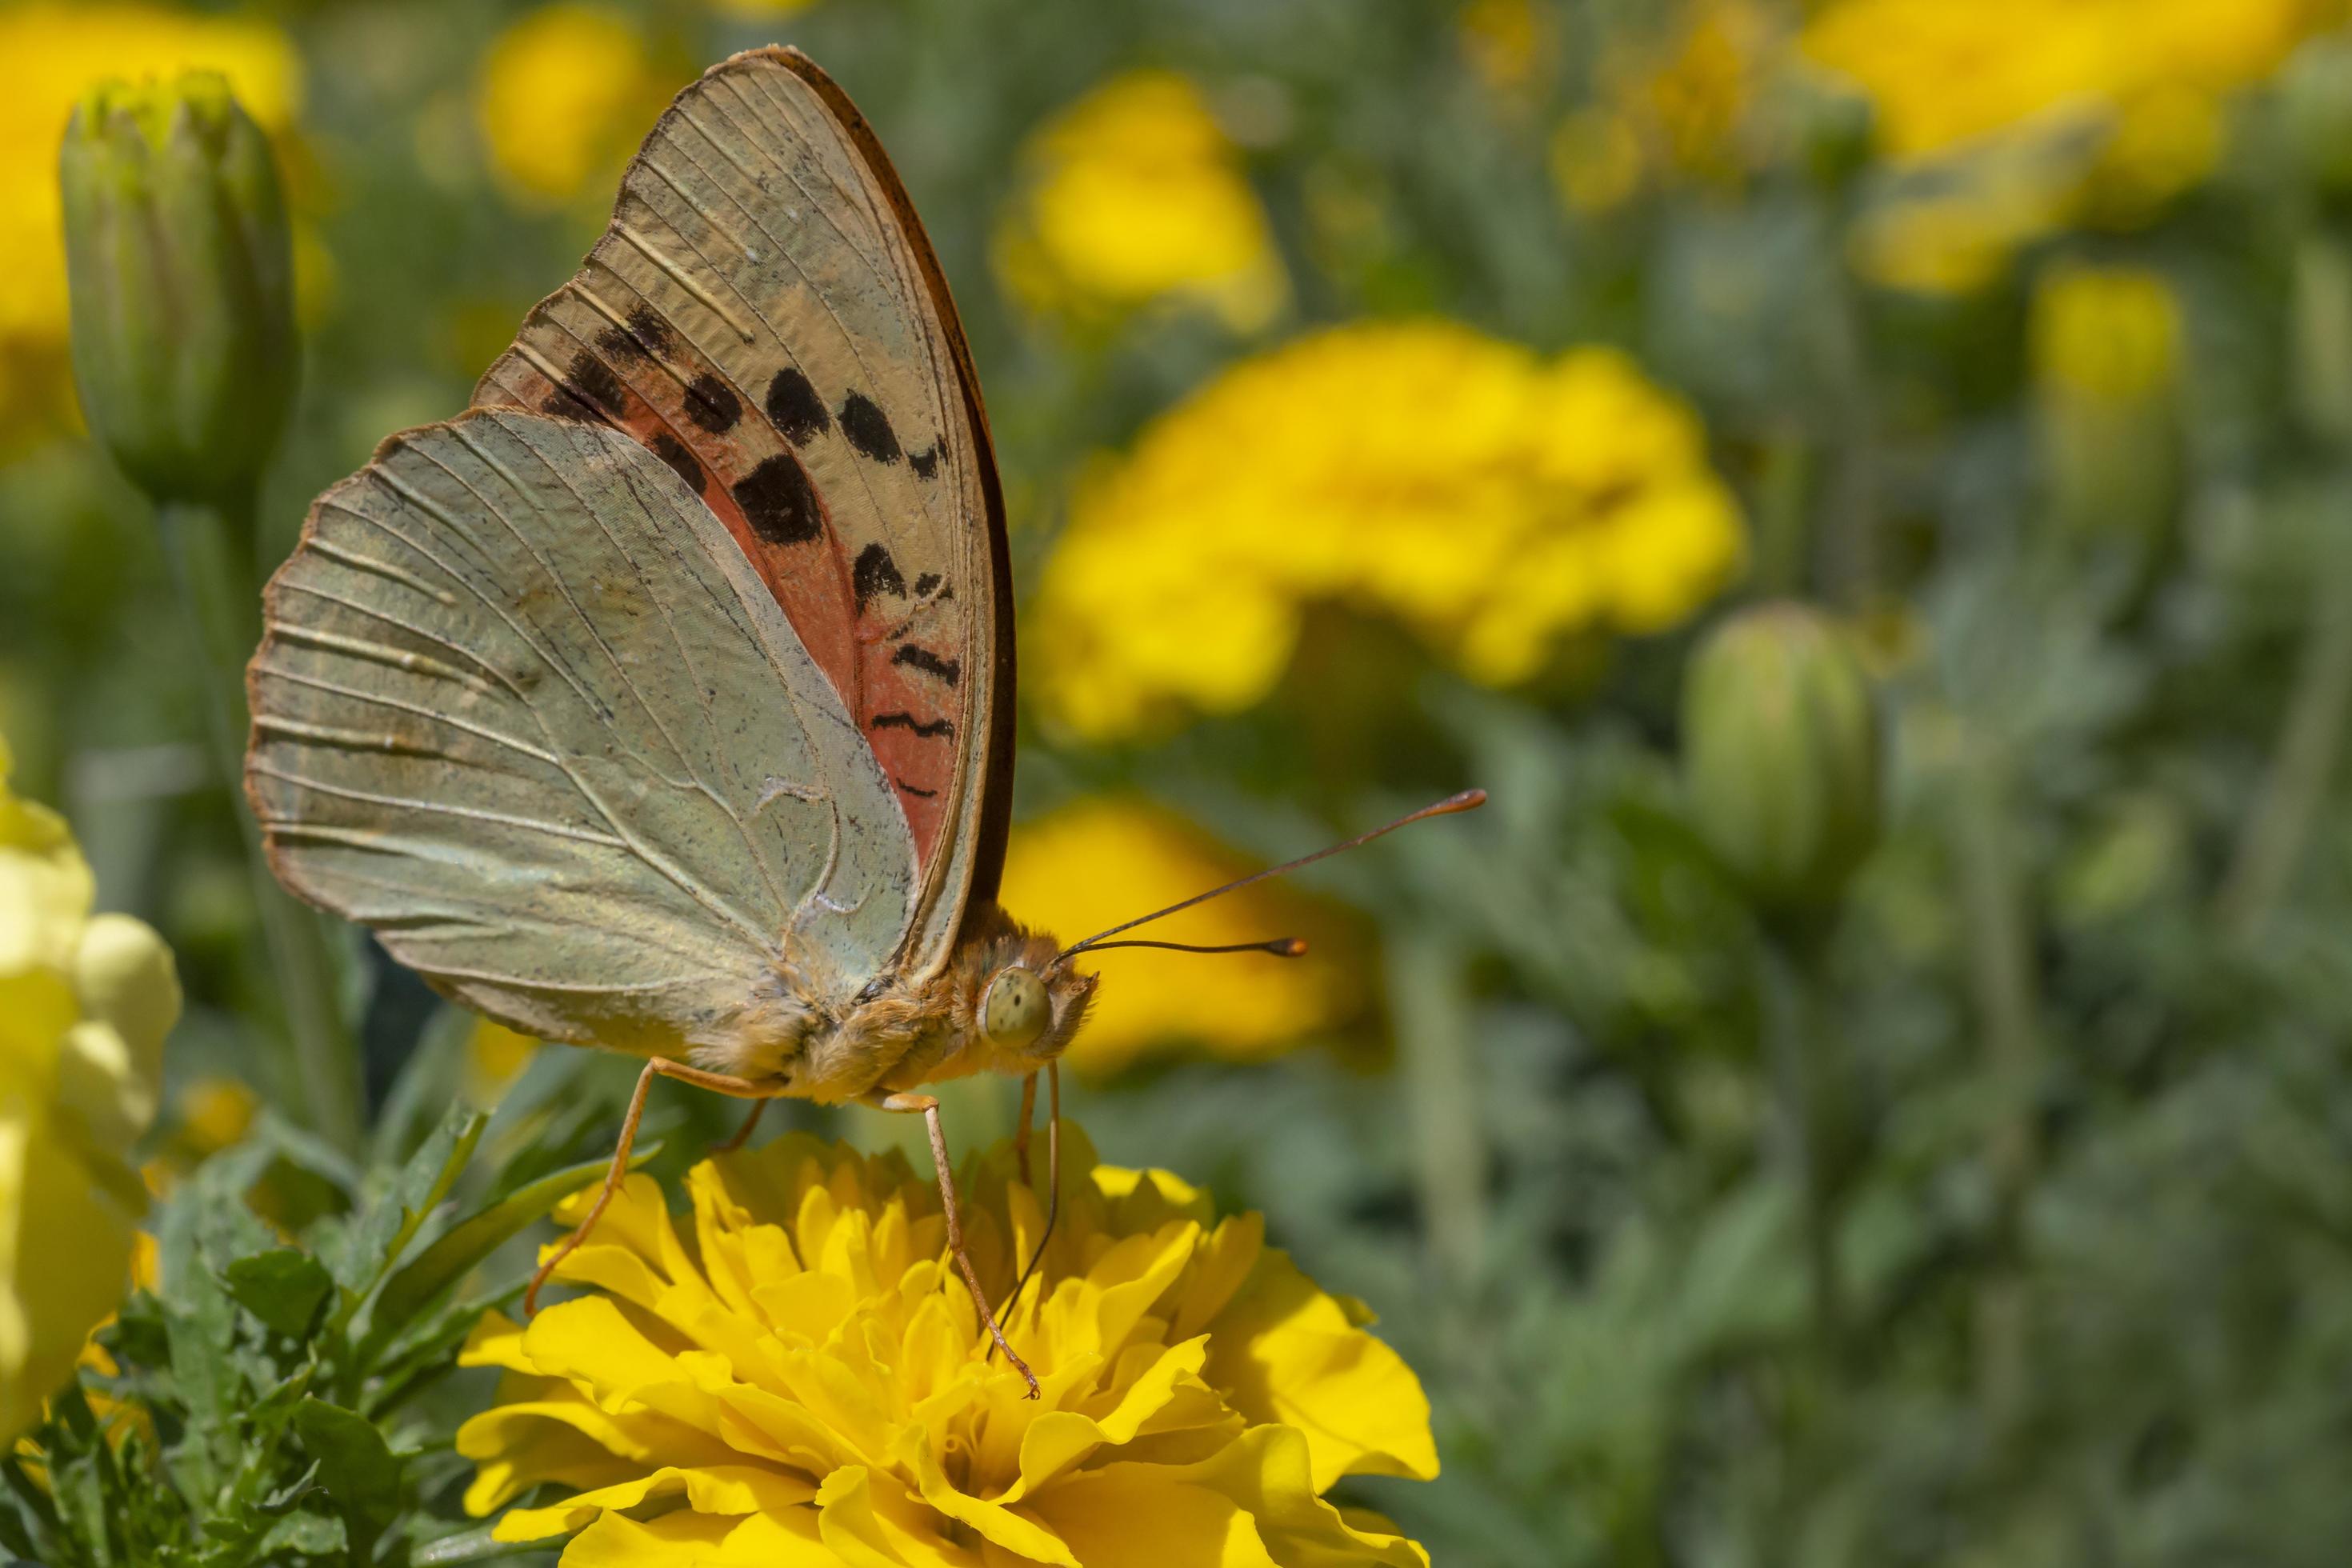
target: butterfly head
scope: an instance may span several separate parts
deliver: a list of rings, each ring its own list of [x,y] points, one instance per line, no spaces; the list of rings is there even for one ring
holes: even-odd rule
[[[1056,962],[1060,948],[1051,936],[1021,926],[992,908],[969,933],[957,963],[965,978],[955,988],[960,1016],[954,1033],[962,1042],[959,1071],[989,1070],[1025,1077],[1060,1056],[1081,1027],[1096,990],[1097,976]]]

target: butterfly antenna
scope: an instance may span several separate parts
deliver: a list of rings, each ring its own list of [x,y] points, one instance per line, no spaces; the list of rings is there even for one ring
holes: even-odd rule
[[[1487,801],[1485,790],[1471,788],[1337,844],[1276,866],[1257,871],[1150,913],[1122,922],[1063,949],[1053,961],[1054,967],[1084,952],[1119,947],[1156,947],[1178,951],[1213,952],[1260,951],[1286,957],[1300,956],[1305,951],[1304,941],[1295,938],[1211,947],[1138,939],[1120,942],[1105,940],[1273,877],[1282,875],[1324,858],[1360,847],[1393,831],[1428,818],[1476,809]]]

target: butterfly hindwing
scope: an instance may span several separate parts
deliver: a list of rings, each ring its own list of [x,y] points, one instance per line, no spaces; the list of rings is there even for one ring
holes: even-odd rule
[[[916,898],[912,846],[877,755],[719,519],[646,447],[604,426],[493,409],[394,437],[365,469],[323,495],[268,594],[267,635],[249,678],[256,721],[247,784],[280,877],[306,898],[374,926],[389,951],[459,1000],[537,1036],[656,1054],[728,1037],[772,968],[785,929],[845,970],[898,939]]]
[[[943,960],[970,895],[992,893],[1001,848],[1012,668],[1001,504],[970,359],[935,260],[887,161],[840,90],[796,52],[768,48],[730,58],[678,95],[628,169],[612,223],[578,275],[532,311],[514,345],[484,376],[476,399],[625,429],[696,492],[730,534],[840,698],[904,813],[920,878],[908,931],[870,960],[927,970]]]

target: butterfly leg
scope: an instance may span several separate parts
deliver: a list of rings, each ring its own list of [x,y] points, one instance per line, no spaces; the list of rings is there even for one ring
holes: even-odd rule
[[[943,1201],[950,1249],[979,1313],[993,1342],[991,1352],[1002,1348],[1011,1364],[1029,1383],[1029,1398],[1040,1397],[1037,1377],[1005,1340],[964,1247],[951,1165],[935,1097],[914,1093],[887,1093],[871,1101],[884,1110],[905,1113],[919,1112],[925,1118],[937,1176]]]
[[[656,1077],[667,1077],[730,1096],[765,1101],[782,1092],[782,1084],[764,1083],[712,1072],[661,1058],[648,1060],[633,1091],[618,1142],[604,1183],[584,1219],[540,1266],[524,1295],[525,1317],[535,1315],[537,1294],[558,1266],[583,1243],[601,1217],[627,1173],[629,1160],[650,1086]]]
[[[1037,1090],[1035,1072],[1032,1072],[1024,1079],[1013,1147],[1021,1183],[1025,1186],[1031,1184],[1029,1152]]]
[[[1059,1123],[1062,1116],[1057,1062],[1049,1063],[1046,1070],[1050,1088],[1050,1105],[1047,1130],[1047,1176],[1049,1197],[1046,1222],[1028,1262],[998,1316],[999,1321],[1008,1321],[1030,1279],[1036,1273],[1057,1222],[1061,1185],[1059,1171]],[[1029,1080],[1024,1106],[1034,1098],[1034,1074]],[[1024,1185],[1027,1179],[1025,1164],[1023,1172]]]

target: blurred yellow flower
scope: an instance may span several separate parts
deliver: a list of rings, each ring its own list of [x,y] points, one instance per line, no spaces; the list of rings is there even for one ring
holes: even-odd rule
[[[537,1040],[486,1018],[477,1018],[467,1041],[465,1088],[470,1100],[488,1106],[520,1074],[540,1045]]]
[[[45,1398],[68,1376],[90,1331],[114,1309],[126,1285],[144,1191],[126,1155],[154,1113],[163,1039],[179,1015],[180,994],[170,952],[152,930],[128,916],[90,914],[95,889],[89,870],[60,817],[7,790],[9,756],[0,742],[0,1441],[35,1421]]]
[[[764,19],[791,16],[808,8],[815,0],[712,0],[713,8],[722,13],[750,19]]]
[[[286,131],[300,103],[299,62],[285,35],[263,21],[197,16],[182,9],[135,4],[34,4],[0,7],[0,59],[7,62],[8,88],[0,94],[0,254],[8,259],[0,272],[0,427],[11,426],[30,416],[62,409],[67,302],[58,175],[58,150],[76,99],[92,83],[110,77],[137,81],[200,68],[223,73],[255,120],[273,134]]]
[[[1737,183],[1763,155],[1749,127],[1766,74],[1778,60],[1780,32],[1770,13],[1753,0],[1697,0],[1675,8],[1674,25],[1662,33],[1612,39],[1595,70],[1594,100],[1569,114],[1553,135],[1549,154],[1553,177],[1568,205],[1580,212],[1603,212],[1636,194],[1646,177],[1673,175],[1715,184]]]
[[[1815,14],[1798,44],[1810,61],[1852,79],[1874,103],[1880,143],[1899,172],[1920,173],[1923,195],[1898,195],[1866,217],[1856,237],[1856,262],[1869,275],[1895,286],[1938,292],[1971,289],[1998,274],[2019,242],[2084,215],[2130,222],[2207,174],[2223,141],[2222,100],[2229,92],[2271,73],[2299,39],[2342,16],[2335,0],[1840,0]]]
[[[2036,282],[2030,321],[2036,437],[2046,485],[2055,514],[2070,529],[2160,540],[2177,509],[2182,436],[2179,399],[2184,329],[2179,303],[2164,278],[2145,268],[2071,264],[2051,267]]]
[[[2146,268],[2073,266],[2053,268],[2036,289],[2031,319],[2032,357],[2038,376],[2074,395],[2112,402],[2131,401],[2170,390],[2179,374],[2182,331],[2179,304],[2163,277]]]
[[[1024,153],[1025,188],[1001,225],[997,244],[998,268],[1014,294],[1037,311],[1088,318],[1169,301],[1205,307],[1236,331],[1253,331],[1269,323],[1288,302],[1288,286],[1262,206],[1246,179],[1238,151],[1213,118],[1198,88],[1185,77],[1165,71],[1135,71],[1103,84],[1034,133]]]
[[[1191,712],[1237,712],[1264,698],[1286,667],[1307,605],[1328,600],[1395,617],[1474,679],[1501,686],[1538,674],[1562,637],[1596,629],[1643,634],[1674,626],[1703,604],[1739,568],[1746,544],[1735,500],[1709,467],[1697,418],[1613,349],[1579,348],[1552,360],[1450,322],[1360,324],[1320,332],[1234,366],[1148,428],[1130,453],[1082,482],[1068,526],[1044,570],[1025,645],[1046,714],[1087,739],[1123,737]]]
[[[1107,1075],[1153,1051],[1193,1044],[1234,1059],[1264,1059],[1342,1022],[1359,1006],[1349,965],[1327,950],[1339,936],[1330,918],[1291,890],[1265,883],[1211,902],[1137,934],[1213,945],[1303,935],[1315,955],[1298,963],[1254,954],[1208,959],[1141,951],[1121,954],[1066,1058],[1083,1071]],[[1184,899],[1255,870],[1175,815],[1134,799],[1086,800],[1015,828],[1009,845],[1001,897],[1005,904],[1067,942]]]
[[[1486,88],[1500,93],[1518,92],[1531,86],[1550,48],[1549,18],[1538,11],[1534,0],[1472,0],[1463,8],[1458,25],[1462,46],[1474,70]]]
[[[636,28],[620,14],[590,5],[562,3],[531,11],[501,32],[482,57],[475,85],[475,116],[499,184],[513,200],[527,206],[554,209],[592,190],[601,197],[657,114],[673,86],[657,68]]]
[[[1366,1332],[1361,1305],[1325,1293],[1265,1240],[1259,1215],[1216,1217],[1207,1197],[1169,1173],[1097,1167],[1083,1134],[1065,1127],[1064,1213],[1041,1269],[1004,1327],[1043,1384],[1039,1400],[987,1345],[969,1296],[948,1265],[936,1185],[895,1152],[869,1157],[800,1132],[690,1171],[692,1236],[681,1238],[652,1179],[633,1175],[594,1235],[555,1276],[594,1292],[545,1310],[524,1329],[493,1313],[474,1333],[464,1360],[507,1369],[497,1405],[462,1427],[457,1447],[480,1467],[466,1504],[484,1515],[549,1481],[578,1494],[504,1515],[495,1536],[521,1542],[584,1528],[563,1550],[566,1564],[1029,1563],[1144,1568],[1172,1563],[1272,1565],[1426,1564],[1426,1555],[1383,1521],[1326,1503],[1320,1494],[1349,1474],[1433,1477],[1438,1467],[1418,1380],[1390,1348]],[[976,1161],[964,1207],[967,1243],[983,1280],[1001,1300],[1044,1219],[1003,1145]]]

